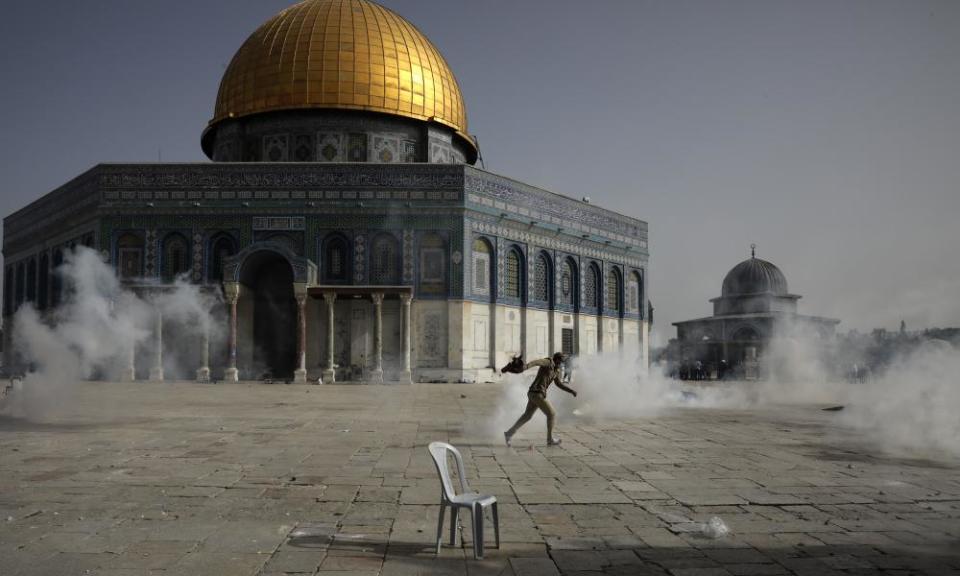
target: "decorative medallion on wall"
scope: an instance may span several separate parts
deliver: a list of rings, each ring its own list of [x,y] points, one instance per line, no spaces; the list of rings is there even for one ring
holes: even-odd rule
[[[342,161],[343,135],[335,133],[318,133],[317,142],[318,140],[319,162],[335,162]]]
[[[192,276],[194,282],[201,282],[203,275],[203,234],[198,232],[193,235],[193,245],[192,249],[193,253]]]
[[[382,163],[392,163],[398,161],[399,157],[399,141],[395,138],[387,138],[380,136],[375,136],[373,146],[374,150],[374,154],[377,160]]]
[[[403,230],[402,260],[402,279],[404,284],[412,284],[414,279],[414,234],[412,230]]]
[[[459,265],[462,261],[462,253],[459,251],[454,251],[451,257],[452,261],[454,265]]]
[[[504,243],[498,238],[496,247],[497,253],[497,295],[499,296],[503,294],[504,286],[504,271],[505,249]]]
[[[273,162],[283,162],[288,161],[288,136],[285,134],[279,135],[265,136],[263,139],[263,160]]]
[[[156,230],[147,230],[145,233],[144,270],[144,276],[148,278],[156,277],[158,272],[156,264],[156,254],[157,234]]]
[[[354,258],[354,283],[360,285],[364,283],[365,273],[365,236],[361,234],[357,234],[354,240],[354,249],[355,253]]]
[[[294,150],[294,157],[296,161],[301,162],[313,161],[313,138],[309,135],[297,135]]]

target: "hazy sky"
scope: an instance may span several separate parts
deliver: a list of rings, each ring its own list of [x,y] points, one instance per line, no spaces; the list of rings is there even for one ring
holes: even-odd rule
[[[758,1],[386,0],[382,2],[418,26],[446,56],[465,94],[471,132],[476,134],[489,170],[635,216],[650,222],[652,295],[660,337],[675,335],[671,322],[708,315],[725,272],[749,255],[750,243],[785,272],[792,292],[802,294],[801,312],[842,318],[841,329],[895,328],[903,317],[910,328],[960,324],[960,1]],[[210,118],[220,77],[236,49],[256,27],[291,2],[280,0],[219,0],[185,1],[100,0],[27,2],[6,2],[0,25],[0,168],[3,184],[0,213],[5,216],[99,162],[127,161],[206,161],[199,147],[200,132]]]

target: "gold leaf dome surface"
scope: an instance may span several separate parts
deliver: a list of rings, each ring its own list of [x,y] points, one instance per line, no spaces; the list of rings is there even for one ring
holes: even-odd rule
[[[275,15],[251,35],[235,55],[222,78],[211,126],[225,119],[273,111],[307,109],[346,109],[371,111],[442,123],[474,145],[467,133],[467,120],[462,95],[453,73],[440,53],[426,37],[409,22],[388,9],[368,0],[304,0]]]

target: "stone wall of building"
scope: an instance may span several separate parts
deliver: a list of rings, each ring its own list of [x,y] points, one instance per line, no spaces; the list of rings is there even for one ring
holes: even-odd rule
[[[423,380],[484,381],[514,353],[537,357],[559,349],[583,355],[623,348],[646,354],[647,230],[644,222],[463,165],[237,164],[216,163],[199,165],[104,165],[96,168],[5,220],[5,317],[26,301],[53,302],[51,272],[62,249],[81,242],[100,251],[125,281],[167,283],[180,274],[195,283],[218,287],[221,281],[242,283],[240,255],[268,247],[286,255],[297,281],[306,285],[412,286],[412,362]],[[335,361],[346,374],[362,376],[371,365],[371,302],[336,302]],[[322,302],[311,301],[307,307],[306,369],[311,378],[319,376],[327,362],[326,310]],[[260,376],[253,339],[253,303],[241,289],[238,304],[238,367],[246,378]],[[399,360],[400,309],[397,301],[386,300],[383,307],[384,369],[389,375]],[[77,213],[58,203],[66,199],[76,203]],[[36,220],[38,233],[25,234]],[[59,227],[77,221],[82,226]]]

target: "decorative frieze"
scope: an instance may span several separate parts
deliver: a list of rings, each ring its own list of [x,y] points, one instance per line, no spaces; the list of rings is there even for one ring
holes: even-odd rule
[[[462,167],[454,166],[421,164],[411,165],[321,165],[286,163],[281,165],[228,163],[187,165],[107,165],[99,167],[98,183],[101,190],[151,190],[174,189],[191,190],[217,188],[225,188],[237,191],[244,189],[256,189],[381,188],[431,190],[462,190],[464,175]]]
[[[270,230],[286,230],[301,231],[306,229],[306,219],[303,217],[275,216],[277,217],[253,217],[253,228],[255,231]]]
[[[504,211],[509,214],[529,217],[533,220],[551,223],[632,244],[641,243],[646,247],[647,224],[642,221],[496,175],[465,166],[464,187],[468,202]]]
[[[511,227],[477,220],[472,220],[471,227],[474,232],[498,237],[521,243],[537,245],[546,248],[580,255],[600,260],[621,262],[637,268],[645,266],[647,262],[643,259],[624,255],[623,251],[614,252],[585,246],[584,242],[573,242],[564,240],[560,238],[523,230],[518,230]]]

